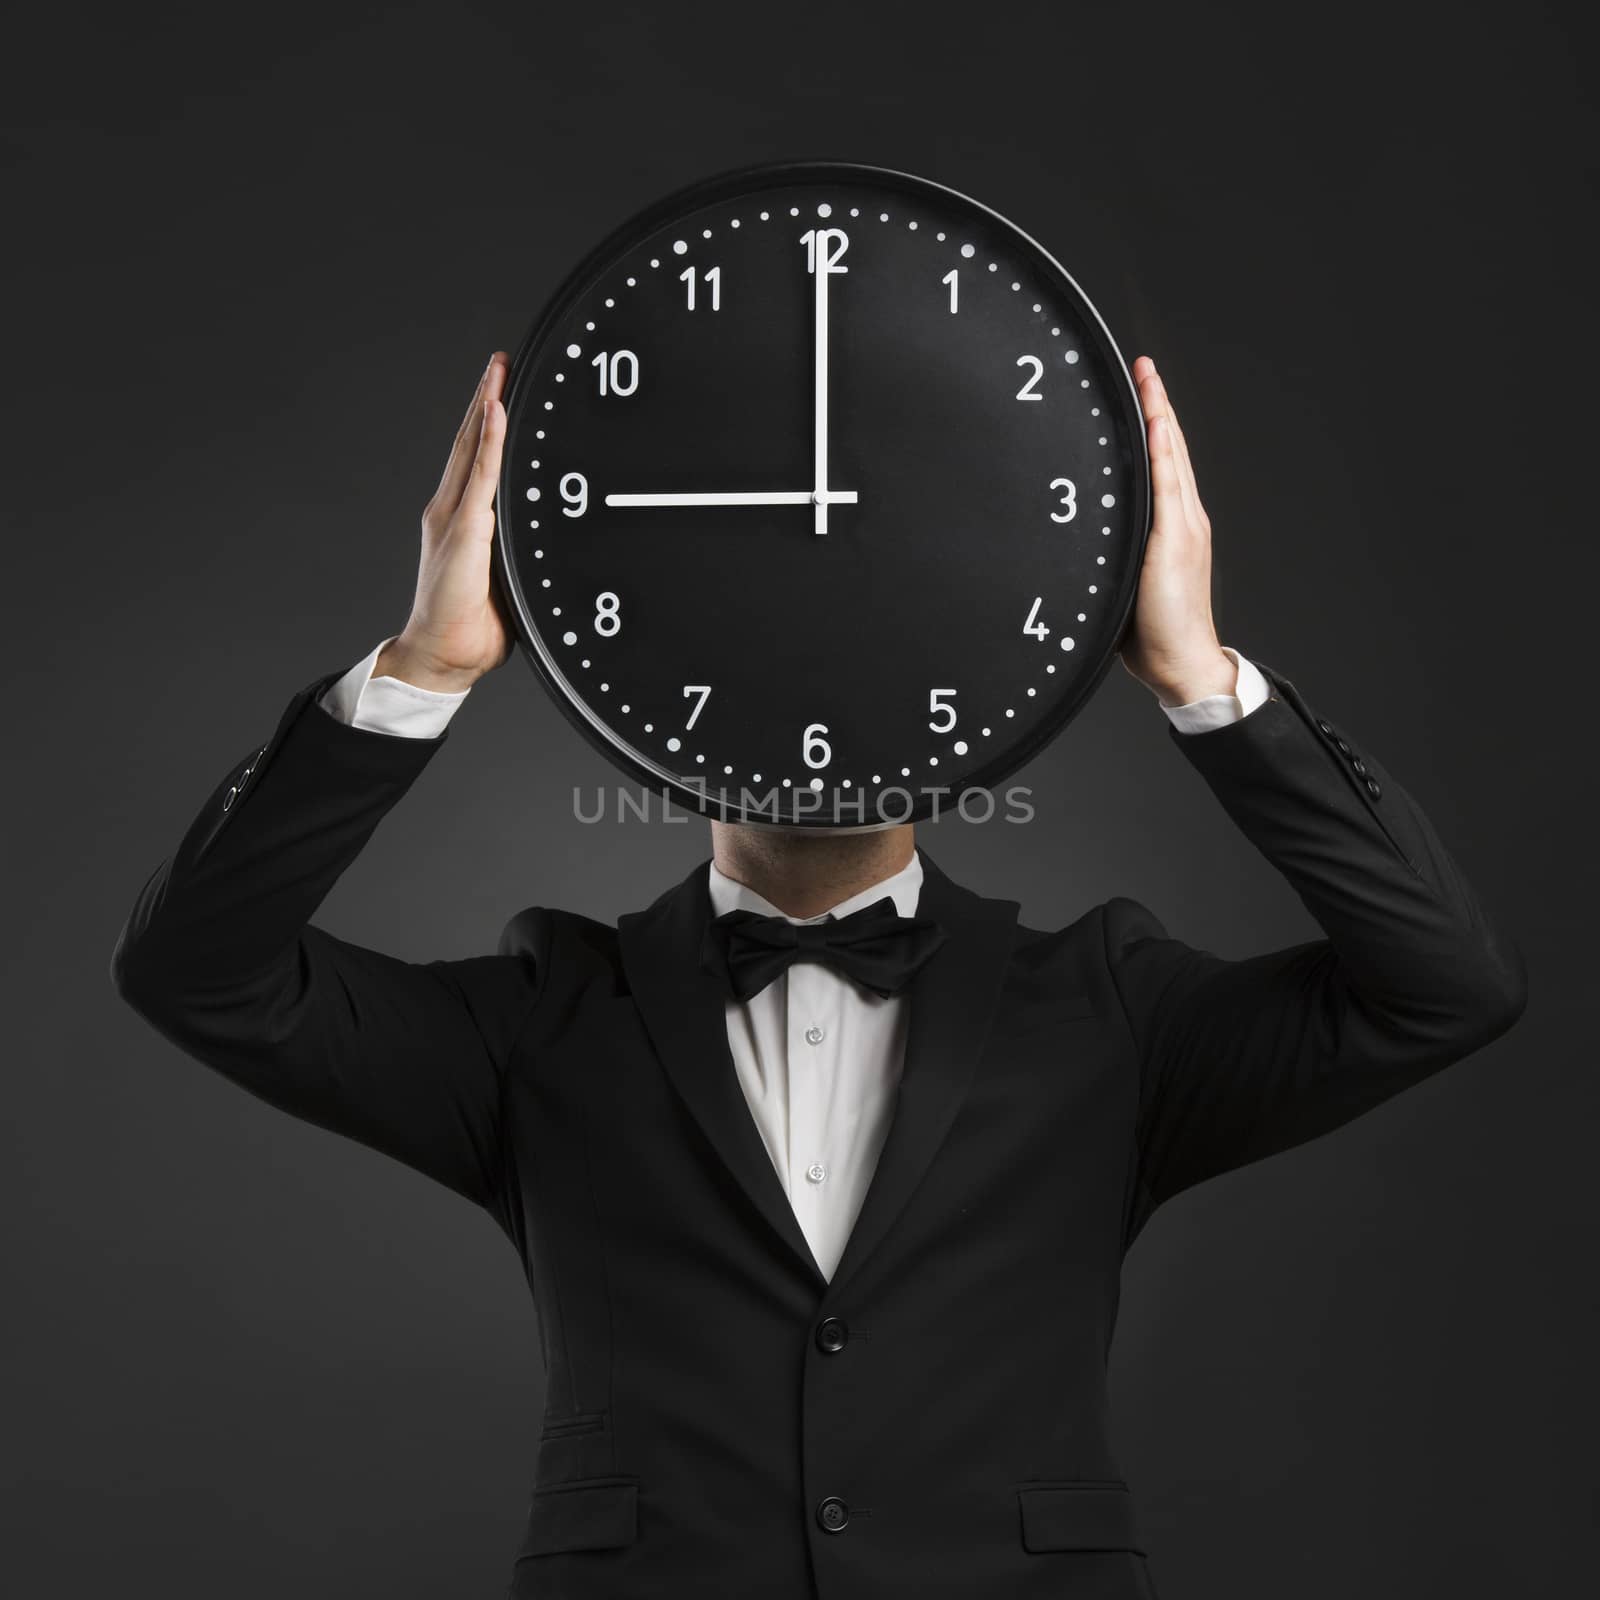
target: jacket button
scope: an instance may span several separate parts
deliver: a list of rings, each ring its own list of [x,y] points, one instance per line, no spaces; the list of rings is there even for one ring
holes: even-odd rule
[[[1366,787],[1370,795],[1376,799],[1381,795],[1381,787],[1375,779],[1368,777],[1366,780]]]
[[[1359,776],[1365,776],[1367,772],[1365,764],[1359,756],[1352,757],[1352,767],[1355,773]]]
[[[237,786],[231,785],[223,802],[223,808],[225,811],[230,808],[232,803],[238,792]]]
[[[1335,743],[1340,752],[1347,755],[1351,754],[1351,747],[1347,741],[1341,737],[1335,737]]]
[[[817,1509],[817,1519],[822,1528],[831,1533],[837,1533],[843,1530],[848,1522],[848,1507],[839,1497],[827,1497],[820,1502]]]
[[[1316,724],[1320,731],[1325,734],[1332,735],[1333,730],[1330,724],[1325,720],[1319,718]]]
[[[847,1325],[838,1317],[828,1317],[821,1322],[816,1331],[816,1342],[821,1350],[828,1353],[835,1353],[845,1346],[848,1336]]]

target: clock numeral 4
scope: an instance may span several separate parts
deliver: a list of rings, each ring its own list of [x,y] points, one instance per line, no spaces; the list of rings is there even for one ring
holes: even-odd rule
[[[942,715],[948,716],[948,721],[930,720],[928,725],[931,731],[938,733],[947,733],[955,727],[957,719],[956,711],[953,705],[945,703],[942,697],[954,697],[958,691],[954,689],[932,689],[930,693],[929,709],[935,719]]]
[[[599,395],[629,396],[635,392],[639,377],[639,364],[637,356],[627,349],[609,353],[600,351],[589,364],[599,370]]]
[[[620,632],[621,625],[620,612],[620,598],[615,592],[605,591],[596,596],[596,609],[594,621],[595,631],[603,637],[611,637]]]
[[[848,248],[849,239],[842,229],[813,229],[801,235],[801,242],[807,246],[809,273],[816,274],[819,246],[823,253],[823,271],[830,274],[848,272],[848,268],[838,264]]]
[[[1050,513],[1052,520],[1062,523],[1070,522],[1075,517],[1077,510],[1075,485],[1071,479],[1061,477],[1051,481],[1050,489],[1064,489],[1065,493],[1061,495],[1059,503],[1066,508],[1064,513],[1058,512]]]
[[[1034,355],[1025,355],[1018,358],[1016,365],[1020,367],[1030,366],[1034,369],[1032,375],[1017,393],[1016,398],[1020,401],[1042,401],[1043,395],[1034,391],[1044,371],[1044,362]]]
[[[582,473],[570,472],[560,479],[559,492],[566,504],[563,508],[563,514],[572,518],[581,517],[586,511],[588,500],[588,488],[586,479]]]
[[[706,270],[703,275],[710,292],[710,308],[714,311],[720,310],[720,267],[713,267]],[[678,278],[687,284],[687,309],[691,311],[696,310],[696,268],[690,265]]]
[[[1036,597],[1022,628],[1023,633],[1043,641],[1052,630],[1037,619],[1042,602],[1042,597]]]
[[[700,697],[689,716],[685,725],[686,731],[693,728],[711,693],[711,685],[685,685],[682,692],[685,697],[696,695]]]
[[[804,762],[809,767],[815,769],[825,768],[831,761],[832,757],[831,747],[823,736],[829,731],[825,724],[814,723],[807,726],[804,732],[802,752]]]

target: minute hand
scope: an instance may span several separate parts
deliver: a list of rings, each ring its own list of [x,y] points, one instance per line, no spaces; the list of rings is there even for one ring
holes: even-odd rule
[[[709,493],[606,494],[603,501],[607,506],[628,507],[797,505],[816,503],[818,497],[812,490],[794,491]],[[858,495],[853,491],[837,491],[826,494],[826,499],[834,503],[857,503]]]

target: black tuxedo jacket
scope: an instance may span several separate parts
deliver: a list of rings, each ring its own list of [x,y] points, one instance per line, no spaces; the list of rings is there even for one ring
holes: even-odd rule
[[[139,895],[111,959],[118,992],[179,1048],[287,1112],[389,1153],[484,1207],[516,1248],[537,1303],[548,1389],[531,1504],[510,1594],[555,1597],[1050,1597],[1093,1600],[1153,1595],[1136,1516],[1107,1431],[1106,1365],[1124,1252],[1157,1206],[1183,1188],[1330,1130],[1502,1034],[1526,1003],[1522,956],[1490,919],[1427,819],[1378,759],[1309,706],[1292,683],[1265,665],[1273,697],[1240,722],[1171,739],[1250,840],[1291,883],[1327,937],[1236,961],[1174,939],[1145,905],[1117,896],[1056,929],[1022,926],[1017,903],[956,884],[924,853],[923,903],[949,937],[913,982],[904,1078],[886,1145],[837,1273],[827,1282],[811,1256],[741,1094],[726,1041],[722,992],[697,959],[710,910],[704,866],[615,927],[566,910],[532,906],[510,920],[493,955],[412,964],[334,937],[307,919],[447,737],[409,739],[345,726],[314,702],[339,671],[297,692],[268,739],[237,761]]]

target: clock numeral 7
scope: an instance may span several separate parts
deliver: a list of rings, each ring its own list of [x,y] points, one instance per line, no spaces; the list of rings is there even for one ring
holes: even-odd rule
[[[950,732],[956,725],[957,715],[953,705],[942,702],[941,697],[954,697],[958,691],[954,689],[936,689],[930,691],[929,711],[936,718],[943,714],[948,716],[948,721],[931,720],[928,725],[931,731],[938,733]]]
[[[599,392],[602,397],[612,392],[619,396],[628,396],[636,391],[639,375],[638,357],[628,349],[609,353],[600,351],[589,364],[599,371]]]
[[[711,685],[685,685],[682,692],[685,697],[696,695],[700,697],[693,710],[689,716],[685,725],[686,731],[693,728],[711,693]]]
[[[706,270],[703,275],[711,291],[710,306],[713,311],[720,310],[720,267],[713,267]],[[687,309],[691,311],[696,310],[696,268],[690,265],[678,278],[687,284]]]

